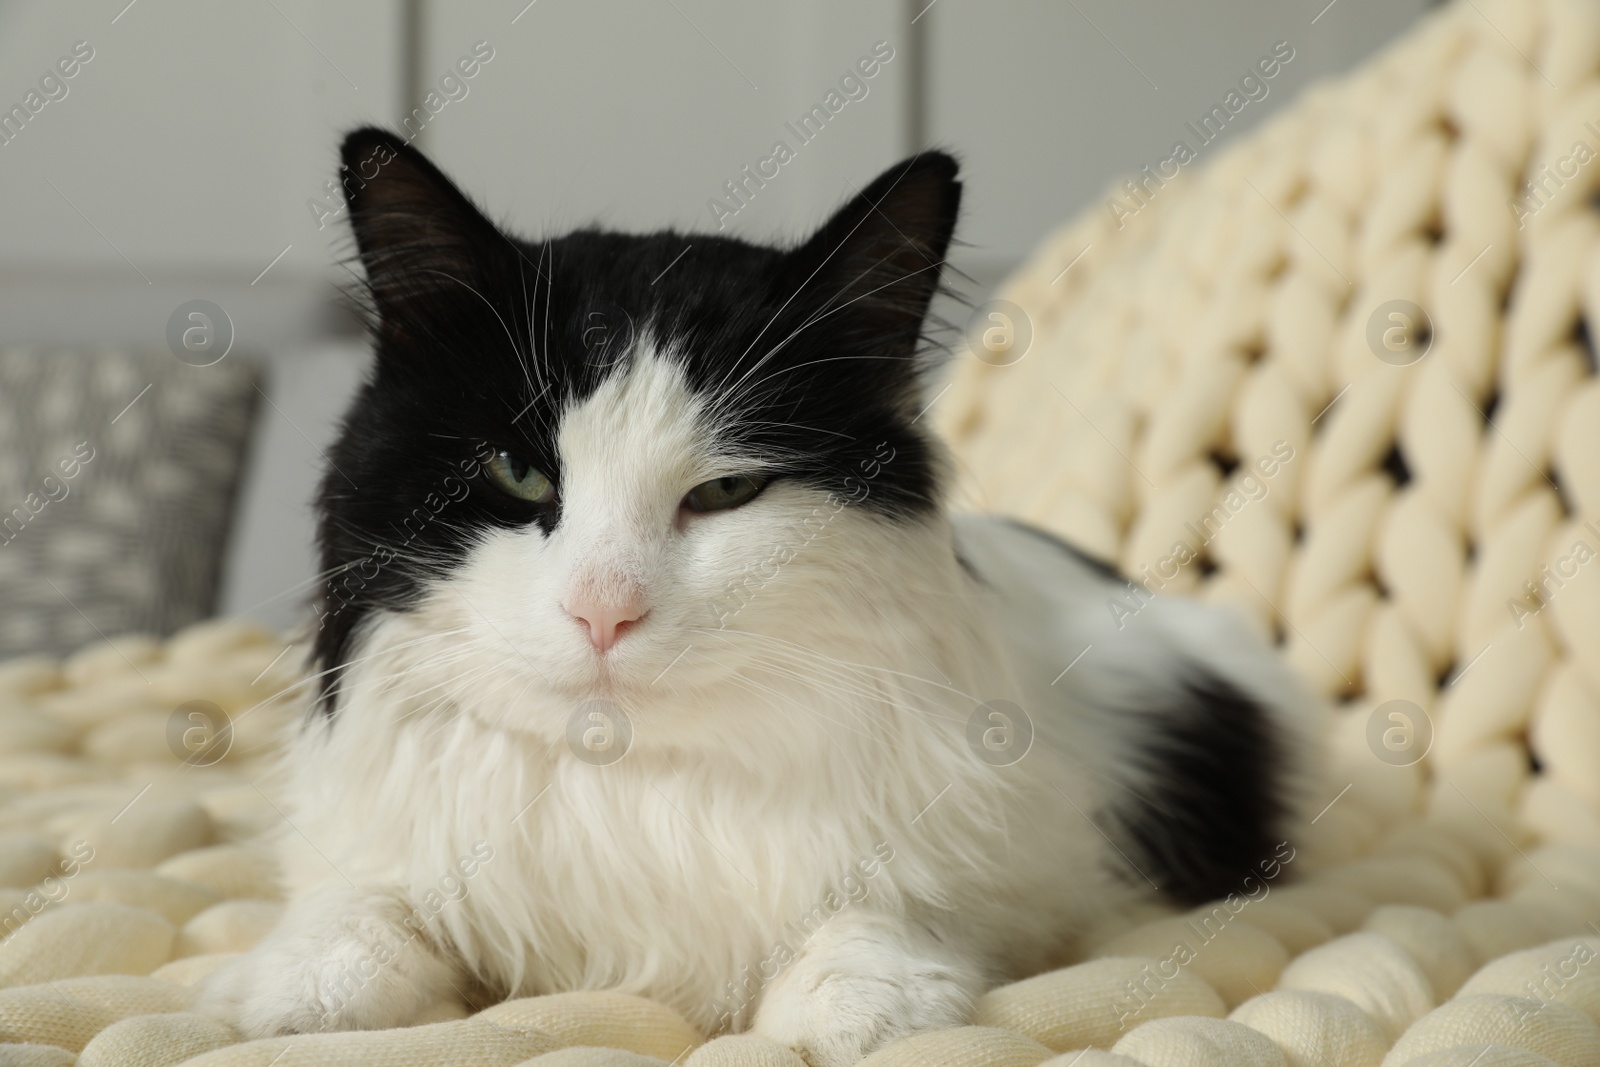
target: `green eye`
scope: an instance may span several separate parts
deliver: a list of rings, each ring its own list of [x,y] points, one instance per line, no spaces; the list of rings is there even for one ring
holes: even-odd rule
[[[519,457],[509,452],[501,451],[486,463],[485,470],[490,481],[498,488],[509,495],[529,502],[543,504],[553,502],[555,495],[555,487],[551,479]]]
[[[683,506],[693,512],[710,512],[735,508],[754,498],[768,483],[765,478],[735,475],[710,480],[695,487],[684,497]]]

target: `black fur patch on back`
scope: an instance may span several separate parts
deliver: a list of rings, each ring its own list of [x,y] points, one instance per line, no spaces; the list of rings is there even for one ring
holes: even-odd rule
[[[1049,543],[1074,559],[1103,578],[1120,583],[1124,578],[1113,563],[1089,554],[1061,538],[1047,531],[1012,518],[1004,518],[1003,521],[1017,529]]]
[[[1151,729],[1139,739],[1144,792],[1127,791],[1109,814],[1136,848],[1138,869],[1177,902],[1194,905],[1240,892],[1247,876],[1262,877],[1262,862],[1272,857],[1288,826],[1289,804],[1286,787],[1291,755],[1264,707],[1229,682],[1200,668],[1184,687],[1188,700],[1169,708],[1142,710],[1139,714],[1150,719]]]

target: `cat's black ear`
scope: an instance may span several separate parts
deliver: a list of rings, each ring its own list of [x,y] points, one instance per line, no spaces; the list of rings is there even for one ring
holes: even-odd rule
[[[505,242],[494,226],[444,174],[415,149],[391,133],[373,126],[352,131],[343,141],[341,179],[353,229],[372,298],[380,314],[398,310],[408,300],[471,284],[486,253],[493,256]]]
[[[805,296],[813,315],[828,315],[855,340],[908,357],[914,351],[924,317],[937,287],[956,221],[961,195],[957,161],[948,154],[929,150],[890,168],[836,213],[805,244],[791,254],[786,280]]]

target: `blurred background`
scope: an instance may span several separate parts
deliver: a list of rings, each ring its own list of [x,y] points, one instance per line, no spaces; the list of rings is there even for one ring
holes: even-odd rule
[[[834,0],[762,5],[721,0],[341,0],[336,4],[299,0],[8,0],[0,5],[0,654],[70,650],[98,634],[170,630],[211,613],[245,615],[282,629],[302,621],[315,567],[309,501],[340,411],[367,367],[367,349],[339,299],[350,243],[330,181],[342,131],[368,121],[403,129],[497,219],[530,236],[593,221],[630,231],[666,227],[762,240],[796,239],[884,167],[926,145],[946,147],[964,159],[966,198],[955,263],[977,301],[1054,228],[1085,209],[1104,210],[1112,183],[1157,162],[1267,55],[1293,55],[1215,137],[1236,138],[1317,79],[1347,70],[1414,22],[1427,0]],[[875,48],[882,68],[804,145],[790,130]],[[784,140],[796,157],[741,206],[723,188]]]

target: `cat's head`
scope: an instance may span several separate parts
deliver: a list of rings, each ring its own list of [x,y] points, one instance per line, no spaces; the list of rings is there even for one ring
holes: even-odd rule
[[[940,508],[940,452],[920,418],[929,362],[922,324],[939,279],[961,196],[954,159],[927,152],[888,170],[795,248],[773,248],[706,234],[627,235],[590,229],[530,242],[501,230],[419,153],[380,129],[361,129],[345,140],[343,177],[376,350],[376,367],[349,412],[322,484],[320,536],[327,581],[317,606],[316,656],[334,703],[339,667],[360,655],[364,633],[397,616],[426,622],[413,657],[540,700],[637,699],[655,684],[692,687],[741,669],[767,640],[804,644],[807,634],[837,629],[836,614],[870,614],[871,573],[906,530],[926,525]]]

